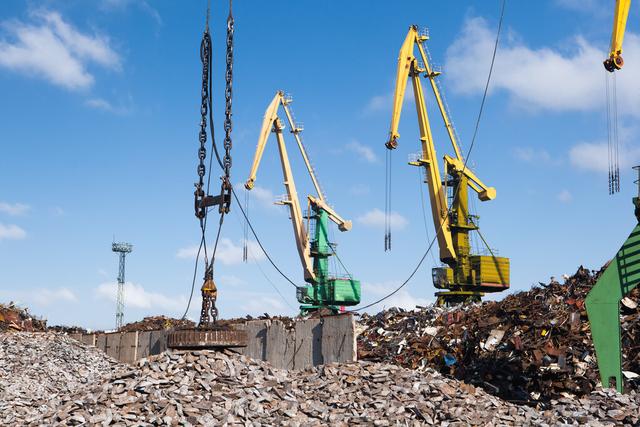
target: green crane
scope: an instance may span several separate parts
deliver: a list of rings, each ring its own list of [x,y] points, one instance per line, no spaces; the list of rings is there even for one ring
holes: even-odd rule
[[[360,302],[361,291],[360,282],[350,277],[332,277],[329,272],[329,256],[336,256],[335,245],[330,242],[328,236],[329,220],[337,224],[340,231],[349,231],[352,226],[351,221],[344,220],[327,204],[300,136],[303,127],[295,122],[289,106],[293,99],[284,95],[283,91],[278,91],[267,108],[264,117],[258,143],[249,177],[245,184],[246,189],[251,190],[254,186],[258,168],[270,133],[276,133],[286,192],[286,197],[275,203],[289,206],[297,249],[303,267],[304,279],[307,285],[298,287],[296,296],[301,305],[301,313],[304,314],[324,308],[337,312],[340,306],[354,306]],[[303,216],[283,135],[284,123],[278,116],[279,106],[283,109],[318,196],[307,195],[307,215]]]

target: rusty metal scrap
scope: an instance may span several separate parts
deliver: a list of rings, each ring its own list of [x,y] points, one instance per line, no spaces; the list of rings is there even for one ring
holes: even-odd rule
[[[152,316],[146,317],[139,321],[126,324],[120,328],[120,331],[125,332],[158,330],[165,329],[191,329],[195,327],[195,323],[193,321],[186,319],[179,319],[167,317],[162,315],[160,316]]]
[[[29,313],[28,309],[19,307],[12,303],[7,304],[0,304],[0,331],[20,331],[31,332],[36,331],[38,332],[47,330],[46,320],[38,318]]]
[[[375,315],[363,315],[360,321],[361,334],[358,339],[358,355],[361,360],[390,362],[413,369],[434,368],[445,374],[482,388],[508,401],[543,405],[566,394],[580,396],[593,392],[599,380],[593,346],[583,301],[600,273],[581,268],[562,284],[554,280],[527,291],[508,296],[504,300],[450,309],[431,307],[410,311],[391,309]],[[637,307],[638,291],[622,304],[622,336],[625,353],[622,366],[630,388],[638,389],[637,373],[640,373],[640,327],[638,323],[640,312]]]

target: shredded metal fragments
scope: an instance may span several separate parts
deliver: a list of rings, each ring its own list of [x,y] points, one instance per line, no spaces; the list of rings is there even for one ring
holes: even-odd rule
[[[358,338],[358,355],[360,359],[392,363],[412,369],[434,369],[479,387],[508,401],[544,406],[565,395],[583,396],[592,392],[599,380],[592,340],[584,304],[584,300],[600,274],[580,267],[574,276],[566,278],[563,284],[553,280],[527,291],[508,296],[504,300],[450,309],[427,307],[410,311],[391,309],[375,315],[363,315],[360,321],[361,332]],[[623,348],[627,350],[623,358],[623,366],[629,390],[638,390],[638,374],[640,370],[640,332],[638,302],[638,290],[623,301],[621,319]]]
[[[639,396],[633,391],[626,396],[610,391],[597,390],[579,400],[566,397],[559,399],[545,411],[506,402],[471,385],[448,378],[430,369],[420,372],[389,364],[368,362],[329,365],[298,371],[278,370],[263,362],[251,360],[228,351],[170,352],[142,360],[134,367],[119,365],[97,350],[78,343],[63,335],[53,333],[41,334],[14,333],[0,335],[0,356],[4,362],[0,366],[0,425],[208,425],[334,425],[523,425],[635,425],[640,420]]]

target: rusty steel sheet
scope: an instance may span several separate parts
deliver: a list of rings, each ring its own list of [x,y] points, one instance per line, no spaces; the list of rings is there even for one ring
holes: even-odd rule
[[[248,339],[246,331],[229,329],[186,329],[182,330],[176,330],[169,333],[167,341],[168,347],[174,349],[195,349],[218,348],[246,347]]]

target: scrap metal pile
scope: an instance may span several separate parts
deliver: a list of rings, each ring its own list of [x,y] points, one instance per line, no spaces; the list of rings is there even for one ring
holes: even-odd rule
[[[5,331],[9,330],[16,331],[45,331],[47,327],[46,324],[46,320],[40,319],[35,317],[29,313],[28,309],[19,307],[12,303],[7,304],[0,304],[0,331]]]
[[[126,324],[119,329],[122,332],[145,331],[168,329],[191,329],[195,327],[195,323],[193,321],[186,319],[182,319],[172,318],[161,315],[162,316],[152,316],[146,317],[139,321]]]
[[[60,406],[67,396],[72,395],[90,384],[100,384],[121,366],[118,362],[110,358],[103,352],[93,347],[89,347],[61,334],[53,333],[35,333],[18,332],[14,333],[0,333],[0,426],[22,426],[34,423],[46,413]]]
[[[575,275],[567,278],[563,284],[554,281],[507,297],[501,301],[449,309],[430,307],[412,311],[392,309],[373,315],[363,315],[360,321],[361,332],[358,339],[358,355],[361,360],[383,361],[418,370],[433,368],[443,373],[477,386],[508,401],[531,404],[544,403],[564,395],[582,396],[594,390],[599,379],[584,300],[600,274],[580,267]],[[640,371],[640,326],[638,321],[640,313],[637,307],[638,293],[623,301],[621,318],[623,343],[626,353],[622,364],[630,388],[638,389],[637,375]]]
[[[170,352],[142,360],[134,367],[118,364],[97,350],[55,333],[39,334],[0,334],[0,395],[0,425],[333,425],[337,426],[358,425],[555,425],[560,424],[635,425],[640,419],[639,396],[634,393],[623,395],[600,391],[580,400],[562,399],[550,409],[542,412],[530,407],[511,404],[470,385],[445,377],[432,370],[418,372],[390,364],[367,362],[334,364],[296,371],[278,370],[266,363],[249,359],[230,352]]]

